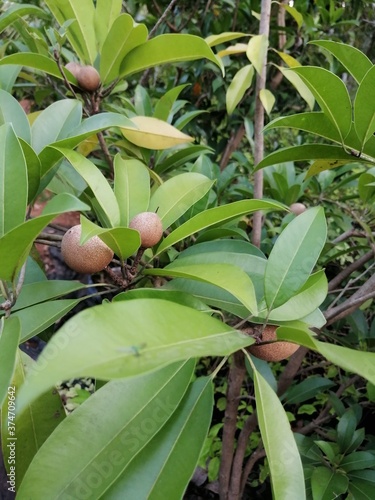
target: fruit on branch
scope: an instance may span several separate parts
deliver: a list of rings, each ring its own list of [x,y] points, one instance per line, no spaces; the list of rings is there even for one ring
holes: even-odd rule
[[[78,225],[71,227],[63,236],[61,244],[61,250],[64,261],[69,267],[77,272],[91,274],[103,270],[111,261],[114,255],[113,251],[97,236],[90,238],[84,245],[80,245],[81,230],[81,226],[79,223]]]
[[[101,82],[100,80],[100,76],[97,70],[92,66],[88,65],[86,66],[82,66],[79,71],[76,77],[79,85],[81,89],[91,93],[96,91],[99,87]]]
[[[306,207],[303,203],[296,202],[296,203],[291,204],[289,208],[290,208],[291,212],[295,214],[297,216],[301,214],[306,211],[307,208]]]
[[[277,326],[267,325],[264,329],[261,336],[261,342],[271,342],[273,343],[259,344],[254,344],[247,348],[251,354],[260,359],[267,361],[280,361],[289,357],[300,347],[298,344],[284,341],[272,342],[277,340],[276,332]]]
[[[78,79],[78,75],[82,67],[79,63],[73,61],[66,63],[65,68],[77,79]]]
[[[163,234],[163,230],[162,223],[160,217],[156,213],[152,212],[142,212],[135,216],[131,221],[129,225],[130,228],[138,230],[140,234],[141,242],[141,246],[144,248],[149,248],[157,244],[160,240]]]

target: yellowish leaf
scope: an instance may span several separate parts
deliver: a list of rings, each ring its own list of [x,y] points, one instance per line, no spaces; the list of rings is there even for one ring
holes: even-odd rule
[[[262,89],[261,91],[260,89],[259,97],[265,110],[268,115],[270,114],[275,103],[275,99],[274,95],[270,91],[266,89]]]
[[[132,121],[138,129],[130,128],[121,128],[122,133],[126,139],[137,146],[149,149],[160,150],[166,149],[177,145],[194,141],[193,138],[183,133],[173,126],[161,120],[152,117],[142,116],[131,117]]]
[[[268,37],[263,34],[261,35],[256,35],[251,38],[248,44],[246,54],[249,60],[253,65],[258,74],[261,74],[263,66],[266,60],[266,55],[268,48]]]
[[[281,51],[276,51],[283,61],[286,63],[289,68],[301,66],[301,65],[298,60],[286,53]]]
[[[217,55],[220,57],[225,57],[223,56],[238,54],[242,53],[246,53],[247,49],[247,44],[240,43],[236,43],[236,44],[223,50],[219,51]]]

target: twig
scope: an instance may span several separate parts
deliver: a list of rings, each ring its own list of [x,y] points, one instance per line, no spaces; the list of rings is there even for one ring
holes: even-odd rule
[[[244,491],[246,486],[247,480],[255,465],[257,461],[265,457],[266,455],[265,449],[263,447],[263,443],[260,443],[257,448],[252,454],[247,461],[244,468],[242,481],[241,484],[241,488],[240,497],[242,498],[244,494]]]
[[[105,158],[110,170],[110,175],[112,179],[114,176],[114,171],[113,160],[111,156],[107,145],[104,138],[103,132],[98,132],[97,135],[99,143]]]
[[[174,6],[177,2],[177,0],[172,0],[165,10],[163,14],[162,14],[157,22],[149,33],[148,39],[149,38],[150,39],[155,33],[160,25],[164,22],[167,16],[170,11]]]
[[[329,282],[328,287],[328,291],[332,291],[343,281],[348,277],[355,271],[360,268],[374,257],[375,253],[374,249],[372,249],[357,260],[348,266],[344,269]]]

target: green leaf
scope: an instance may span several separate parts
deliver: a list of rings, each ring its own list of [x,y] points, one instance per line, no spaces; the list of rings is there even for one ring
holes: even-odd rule
[[[136,47],[146,42],[147,38],[147,28],[144,24],[137,25],[129,14],[122,14],[116,18],[105,39],[101,53],[100,66],[100,75],[104,85],[119,77],[121,64],[127,54]]]
[[[0,126],[0,142],[1,146],[0,167],[0,237],[25,221],[28,195],[27,174],[27,167],[22,148],[13,129],[11,124],[8,123]]]
[[[15,133],[17,137],[22,139],[28,143],[32,142],[31,141],[31,135],[30,126],[26,115],[22,107],[16,99],[9,93],[4,90],[0,90],[0,125],[7,123],[12,123],[13,128]]]
[[[161,174],[171,169],[176,169],[197,158],[202,154],[207,154],[213,151],[206,146],[196,145],[184,145],[181,149],[171,154],[166,158],[159,161],[155,167],[155,171],[157,174]]]
[[[24,284],[18,297],[16,304],[12,307],[12,311],[19,310],[30,306],[66,295],[85,288],[86,286],[78,281],[51,280],[32,283]]]
[[[253,372],[256,402],[258,421],[264,446],[266,451],[270,471],[272,487],[274,498],[287,499],[298,499],[302,500],[306,498],[305,492],[304,477],[300,455],[290,427],[290,423],[277,395],[274,391],[256,369],[254,364],[250,361],[253,368]]]
[[[298,74],[310,89],[322,110],[331,121],[339,132],[342,144],[350,130],[352,121],[352,110],[351,103],[347,88],[340,78],[326,69],[318,67],[301,66],[288,69]]]
[[[40,113],[35,120],[32,126],[32,146],[36,153],[38,154],[47,146],[61,139],[65,139],[69,135],[71,131],[80,125],[82,114],[82,105],[79,101],[72,99],[64,99],[53,103]]]
[[[355,128],[363,149],[364,145],[375,132],[375,106],[371,100],[369,100],[369,96],[373,90],[375,83],[375,66],[373,66],[366,74],[363,78],[358,88],[354,102],[354,122]]]
[[[248,275],[239,268],[230,264],[196,264],[186,265],[183,260],[180,264],[178,260],[162,269],[155,269],[145,270],[143,274],[150,275],[178,277],[197,280],[215,285],[229,292],[235,297],[253,314],[257,315],[257,305],[254,287],[252,282]]]
[[[161,64],[197,60],[205,58],[218,65],[224,74],[223,66],[220,60],[214,54],[205,40],[195,35],[183,34],[163,34],[151,39],[135,48],[131,52],[126,55],[121,66],[120,73],[121,77],[127,76]]]
[[[210,426],[213,404],[213,390],[211,378],[199,378],[193,382],[181,403],[166,424],[135,458],[130,464],[125,473],[106,494],[106,498],[111,499],[138,498],[154,500],[163,498],[168,499],[182,498],[185,490],[198,462],[199,456]]]
[[[73,196],[68,194],[62,194],[54,197],[46,206],[41,216],[33,219],[28,220],[10,231],[0,239],[0,279],[12,281],[22,266],[26,259],[33,242],[45,226],[49,224],[56,216],[64,212],[89,210],[89,207]]]
[[[298,290],[296,294],[280,306],[272,310],[267,316],[269,320],[276,321],[290,321],[304,318],[316,310],[322,303],[327,296],[328,288],[327,279],[323,270],[322,270],[309,277],[304,285]]]
[[[107,383],[81,406],[74,411],[72,415],[61,424],[36,456],[28,471],[18,492],[19,499],[28,498],[32,495],[38,498],[78,497],[88,491],[90,498],[100,498],[125,471],[134,458],[160,430],[179,404],[187,388],[192,375],[195,362],[191,361],[171,365],[153,373],[130,379],[121,379]],[[38,479],[43,469],[51,480],[42,482]],[[100,477],[100,481],[92,481],[92,477]],[[60,474],[63,467],[64,474]],[[61,446],[62,441],[66,446]]]
[[[215,35],[211,35],[205,38],[206,43],[211,47],[239,38],[244,37],[248,37],[249,35],[245,33],[241,32],[225,32]]]
[[[296,293],[306,282],[312,270],[315,265],[326,240],[327,228],[323,208],[317,207],[308,210],[294,219],[283,231],[276,241],[269,256],[265,273],[265,298],[269,310],[279,307],[293,297]]]
[[[371,169],[365,173],[361,174],[358,180],[358,190],[361,200],[367,203],[371,203],[371,202],[375,196],[375,169]]]
[[[353,435],[356,429],[357,425],[357,419],[355,414],[352,409],[348,409],[340,418],[337,428],[337,442],[340,448],[341,453],[345,454],[347,451],[352,441]]]
[[[242,99],[245,93],[248,89],[251,86],[254,74],[254,66],[251,64],[243,67],[235,74],[228,88],[226,95],[226,106],[228,114],[232,114],[238,104]]]
[[[303,23],[303,17],[301,13],[296,9],[288,4],[283,4],[285,3],[278,2],[278,3],[280,7],[285,9],[293,18],[296,22],[299,30],[302,27]]]
[[[354,471],[350,473],[349,493],[352,495],[351,499],[360,500],[372,500],[375,484],[375,470],[364,470],[362,471]]]
[[[89,160],[82,155],[74,151],[64,148],[54,146],[71,164],[74,168],[83,178],[91,189],[100,208],[103,215],[104,221],[107,226],[112,227],[119,225],[120,217],[119,207],[114,193],[107,180],[98,168]]]
[[[280,66],[276,66],[283,75],[296,89],[300,95],[305,101],[308,105],[311,111],[313,109],[315,102],[315,98],[313,94],[307,85],[303,81],[300,76],[290,71],[286,68]],[[298,116],[300,115],[295,115]]]
[[[4,11],[0,17],[0,33],[6,29],[10,25],[21,17],[30,15],[31,16],[36,16],[39,18],[47,18],[48,14],[42,9],[36,6],[27,4],[12,4]]]
[[[81,215],[82,235],[82,244],[92,237],[98,235],[113,251],[119,258],[123,261],[132,255],[137,251],[141,244],[140,236],[138,231],[125,227],[119,227],[108,229],[103,229]]]
[[[80,312],[63,325],[61,329],[53,336],[39,357],[36,366],[18,395],[20,410],[41,393],[57,381],[79,376],[90,376],[104,380],[138,375],[190,357],[227,355],[253,342],[251,338],[236,331],[216,319],[188,307],[171,302],[158,299],[139,299],[137,300],[106,303]]]
[[[355,470],[363,470],[367,468],[373,468],[375,465],[375,454],[370,452],[364,451],[358,451],[360,452],[355,452],[345,456],[340,463],[340,468],[342,468],[345,472],[349,472]]]
[[[155,105],[153,116],[161,120],[168,121],[171,113],[172,113],[176,100],[180,94],[182,90],[184,90],[190,84],[184,84],[172,88],[160,97]],[[181,130],[184,127],[179,127],[175,126]],[[184,113],[183,117],[184,116],[189,113]]]
[[[266,200],[244,200],[206,210],[196,215],[173,231],[164,239],[158,248],[157,255],[170,246],[193,234],[206,228],[217,224],[221,224],[258,210],[284,210],[287,208],[280,203]]]
[[[259,170],[267,166],[273,165],[290,161],[303,161],[315,159],[332,160],[331,164],[333,169],[337,164],[336,161],[340,160],[344,160],[348,163],[353,162],[357,162],[358,158],[345,152],[343,148],[339,146],[322,144],[305,144],[300,146],[295,146],[282,148],[268,155],[260,162],[256,166],[255,171]]]
[[[20,324],[18,319],[11,317],[5,319],[3,316],[0,320],[0,364],[1,368],[0,375],[0,409],[3,404],[7,396],[9,386],[10,386],[15,368],[16,358],[20,334]]]
[[[82,299],[62,299],[58,300],[52,300],[45,303],[36,304],[13,313],[12,316],[16,317],[19,319],[21,326],[21,335],[20,342],[24,342],[42,332],[61,318],[76,306]]]
[[[19,139],[23,152],[24,157],[26,162],[27,170],[28,197],[28,203],[32,202],[37,194],[40,185],[41,169],[41,163],[38,156],[29,144],[23,140]]]
[[[17,414],[16,425],[16,434],[17,438],[16,451],[17,455],[16,460],[16,488],[18,493],[18,487],[22,480],[26,471],[38,450],[58,425],[62,422],[65,417],[65,412],[59,394],[54,387],[41,395],[36,401],[29,405],[25,409],[22,415]],[[33,360],[23,352],[18,349],[16,363],[16,367],[12,383],[16,390],[16,394],[18,394],[18,390],[24,381],[26,375],[31,368]],[[2,436],[4,459],[9,456],[9,448],[5,448],[8,441],[7,427],[4,421],[6,416],[6,412],[2,412]]]
[[[331,500],[335,497],[347,492],[349,480],[347,476],[324,467],[315,468],[311,478],[312,492],[314,500]]]
[[[62,27],[66,21],[73,20],[76,22],[71,23],[67,29],[67,36],[73,48],[83,62],[93,64],[96,58],[97,54],[96,42],[94,26],[95,18],[95,9],[92,0],[80,0],[80,3],[73,0],[46,0],[46,4],[60,25]]]
[[[313,376],[291,387],[287,392],[285,396],[285,400],[287,404],[299,404],[304,402],[315,397],[318,393],[322,393],[331,387],[335,385],[332,381],[320,376]]]
[[[334,364],[350,372],[355,373],[375,384],[375,353],[359,351],[352,349],[318,341],[310,335],[307,331],[297,330],[293,332],[283,327],[279,327],[277,331],[278,339],[294,341],[309,348],[320,352],[323,356]]]
[[[96,0],[96,7],[94,17],[95,33],[98,46],[102,58],[103,56],[103,51],[101,50],[108,33],[110,32],[112,26],[116,19],[120,15],[122,6],[122,0]]]
[[[149,211],[157,212],[163,224],[163,229],[168,228],[209,191],[213,184],[213,181],[204,175],[193,172],[187,172],[175,176],[169,179],[154,191],[150,199]]]
[[[355,47],[350,45],[329,40],[315,40],[308,43],[322,47],[334,55],[348,71],[359,84],[366,74],[373,66],[371,61],[365,54]]]
[[[0,59],[0,65],[17,65],[29,67],[42,71],[53,76],[62,80],[63,78],[57,64],[54,60],[49,57],[43,55],[30,52],[20,52],[22,53],[17,53],[6,56]],[[67,78],[70,83],[75,84],[76,80],[72,77],[74,76],[67,75]]]
[[[114,184],[114,192],[119,206],[120,214],[120,225],[127,227],[134,216],[142,212],[147,211],[149,205],[150,195],[150,174],[145,164],[136,159],[123,159],[120,155],[116,155],[114,162],[114,171],[115,175]]]
[[[263,67],[266,60],[268,47],[269,43],[267,35],[262,34],[252,36],[249,41],[246,52],[247,57],[254,67],[256,71],[259,75],[262,73]]]

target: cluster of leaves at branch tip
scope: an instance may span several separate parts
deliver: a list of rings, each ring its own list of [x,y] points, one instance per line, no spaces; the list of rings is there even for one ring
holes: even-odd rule
[[[113,258],[114,254],[112,250],[97,236],[90,238],[84,245],[80,245],[81,231],[81,225],[79,224],[70,228],[64,235],[61,244],[61,250],[64,261],[69,267],[77,272],[90,274],[98,272],[102,270],[110,263]]]
[[[89,65],[83,66],[76,62],[73,61],[66,64],[65,67],[77,80],[78,86],[83,90],[91,93],[96,91],[99,87],[101,83],[100,76],[97,70],[93,66]]]
[[[281,341],[277,341],[276,331],[279,326],[270,325],[266,325],[262,331],[257,332],[257,328],[250,328],[242,330],[246,333],[254,335],[260,334],[256,338],[259,343],[250,346],[247,349],[249,353],[260,359],[271,362],[278,362],[291,356],[300,346],[291,342]]]
[[[141,246],[144,248],[150,248],[157,244],[160,240],[163,234],[163,229],[162,222],[159,216],[154,212],[142,212],[135,216],[130,222],[129,227],[139,231],[141,240]]]

